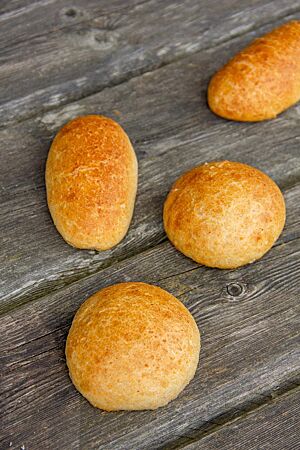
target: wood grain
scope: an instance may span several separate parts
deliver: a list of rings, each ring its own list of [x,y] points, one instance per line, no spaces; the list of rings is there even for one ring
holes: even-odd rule
[[[39,117],[2,130],[0,136],[2,153],[0,201],[1,205],[0,238],[2,242],[0,249],[0,259],[6,263],[0,266],[1,310],[19,304],[94,272],[116,261],[151,247],[165,239],[161,220],[163,202],[171,185],[180,174],[194,166],[208,160],[227,159],[237,160],[251,164],[268,173],[282,187],[293,185],[299,178],[299,106],[292,108],[275,120],[259,124],[243,124],[224,121],[214,116],[206,106],[206,88],[210,76],[222,62],[241,45],[241,41],[223,45],[208,52],[201,52],[112,88]],[[44,185],[44,166],[49,146],[54,134],[62,124],[74,116],[89,113],[104,113],[119,121],[132,139],[139,161],[139,187],[134,219],[126,239],[112,251],[99,253],[75,250],[64,243],[53,226],[46,205]]]
[[[243,450],[247,448],[247,450],[296,450],[299,446],[300,404],[300,390],[296,389],[255,411],[249,415],[222,427],[208,436],[191,444],[180,447],[189,450],[197,449],[202,450]]]
[[[299,384],[300,363],[299,342],[300,223],[300,165],[299,140],[300,106],[296,105],[272,121],[259,124],[244,124],[225,121],[214,116],[206,105],[207,84],[213,73],[248,42],[282,22],[300,16],[300,0],[251,1],[135,0],[126,3],[119,0],[3,0],[0,4],[0,118],[1,163],[0,168],[0,327],[1,407],[0,448],[17,450],[64,449],[127,449],[222,448],[271,450],[299,448],[299,438],[292,432],[299,422],[298,393],[282,394]],[[75,311],[88,296],[104,286],[130,280],[155,283],[180,298],[192,312],[202,332],[202,349],[200,365],[195,378],[181,396],[165,408],[156,411],[107,413],[94,409],[76,391],[68,378],[64,354],[65,339]],[[162,225],[162,205],[171,185],[181,173],[204,161],[227,158],[252,164],[269,174],[283,189],[287,205],[287,224],[276,246],[257,263],[235,270],[221,271],[200,266],[177,252],[166,239]],[[64,243],[53,226],[46,205],[44,183],[44,166],[51,140],[61,126],[76,115],[101,112],[120,122],[130,136],[138,155],[140,170],[138,196],[133,223],[125,240],[111,251],[101,253],[75,250]]]
[[[110,17],[115,13],[124,14],[124,10],[128,9],[128,4],[118,0],[90,0],[86,1],[80,0],[41,0],[37,1],[27,0],[10,0],[6,3],[2,0],[0,7],[0,22],[1,26],[0,37],[1,48],[5,48],[12,47],[21,42],[31,45],[30,41],[34,38],[39,37],[53,33],[65,28],[70,28],[80,23],[89,22],[94,19],[100,17]],[[131,0],[130,5],[132,9],[137,5],[145,2],[145,0]]]
[[[2,0],[0,4],[0,14],[9,13],[13,13],[16,11],[26,7],[33,3],[32,0]]]
[[[224,271],[200,267],[175,251],[170,244],[166,243],[67,287],[38,301],[30,303],[3,316],[1,320],[2,339],[0,344],[1,364],[4,369],[2,380],[3,442],[13,441],[15,448],[23,444],[29,449],[48,448],[55,449],[68,448],[135,449],[154,448],[173,443],[174,439],[184,439],[231,410],[241,411],[264,401],[277,389],[281,390],[298,381],[300,367],[299,348],[299,322],[300,238],[279,245],[258,262],[237,270]],[[73,388],[67,374],[64,355],[65,338],[73,316],[79,305],[92,293],[106,285],[126,280],[140,280],[157,284],[180,298],[193,314],[202,333],[202,351],[199,368],[194,380],[178,399],[165,408],[150,412],[104,413],[91,407]],[[241,286],[233,296],[232,284]],[[33,423],[39,425],[33,434]]]
[[[254,29],[260,34],[280,22],[294,17],[300,11],[300,2],[293,0],[277,0],[266,2],[262,0],[248,1],[228,0],[224,2],[212,0],[207,8],[207,3],[194,0],[179,1],[163,0],[132,0],[129,7],[120,0],[87,1],[79,0],[49,0],[30,4],[18,10],[0,16],[0,44],[2,44],[0,75],[0,96],[1,100],[0,113],[1,125],[34,116],[41,112],[94,93],[112,85],[118,84],[129,78],[156,68],[188,54],[209,48]]]

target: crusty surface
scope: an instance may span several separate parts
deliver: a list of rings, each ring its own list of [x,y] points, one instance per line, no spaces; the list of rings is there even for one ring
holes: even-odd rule
[[[276,184],[265,174],[253,167],[237,162],[222,161],[207,163],[197,167],[186,173],[175,182],[168,196],[164,206],[164,224],[167,235],[175,247],[183,253],[197,262],[211,267],[226,268],[234,268],[255,261],[266,253],[278,238],[283,228],[285,221],[285,202],[280,190]]]
[[[128,137],[121,127],[111,119],[101,116],[92,115],[76,118],[65,125],[59,132],[52,143],[47,160],[46,175],[47,201],[52,218],[59,232],[68,243],[79,248],[106,250],[120,242],[127,232],[133,212],[137,186],[137,162],[135,154]]]
[[[232,59],[219,71],[211,79],[208,90],[208,102],[211,109],[214,113],[222,117],[238,121],[259,121],[273,118],[296,102],[300,100],[300,21],[293,21],[283,25],[264,36],[256,40]]]
[[[69,332],[66,345],[66,355],[70,376],[74,384],[81,394],[89,400],[92,405],[108,411],[119,410],[132,410],[155,409],[166,404],[177,396],[194,376],[198,362],[200,347],[200,334],[193,317],[180,301],[170,294],[154,285],[132,282],[114,285],[100,291],[85,301],[76,314]]]

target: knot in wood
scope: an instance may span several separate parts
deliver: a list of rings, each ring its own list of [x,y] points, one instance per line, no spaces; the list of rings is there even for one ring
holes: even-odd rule
[[[238,282],[232,282],[227,285],[226,288],[228,295],[232,296],[233,297],[238,297],[242,295],[245,291],[245,289],[244,285]]]
[[[66,10],[65,15],[69,17],[74,17],[78,14],[77,13],[76,9],[72,8],[70,8]]]
[[[78,21],[78,19],[82,19],[85,15],[86,17],[86,13],[83,9],[76,7],[65,7],[60,11],[60,15],[63,21],[66,22],[71,23],[69,22],[74,22],[74,23]]]
[[[65,10],[65,15],[68,17],[72,18],[76,17],[77,14],[77,10],[74,8],[67,8],[69,9]]]

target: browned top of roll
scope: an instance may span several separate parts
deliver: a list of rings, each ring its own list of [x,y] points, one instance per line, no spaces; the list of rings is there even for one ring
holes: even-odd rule
[[[220,70],[211,79],[208,90],[208,102],[211,110],[221,117],[241,121],[257,121],[274,118],[281,112],[289,107],[300,99],[300,21],[292,21],[279,27],[262,37],[257,39],[232,59]]]
[[[192,316],[182,303],[169,293],[155,286],[143,283],[132,282],[118,284],[101,290],[86,301],[77,312],[68,336],[66,347],[67,362],[72,380],[77,388],[94,406],[107,410],[125,410],[154,409],[165,404],[174,399],[193,377],[198,363],[200,344],[199,330]]]
[[[59,131],[52,144],[49,152],[46,169],[46,181],[48,205],[54,222],[58,230],[67,242],[76,247],[103,250],[110,248],[117,244],[125,235],[129,226],[133,211],[137,185],[137,163],[135,153],[127,136],[119,124],[108,118],[101,116],[91,115],[77,118],[68,123]]]
[[[167,235],[176,248],[199,263],[212,267],[225,268],[234,268],[252,262],[260,257],[269,250],[282,231],[285,221],[285,202],[280,190],[276,184],[267,175],[255,168],[238,162],[224,161],[218,161],[204,164],[193,169],[181,176],[174,184],[168,196],[164,206],[164,224]]]

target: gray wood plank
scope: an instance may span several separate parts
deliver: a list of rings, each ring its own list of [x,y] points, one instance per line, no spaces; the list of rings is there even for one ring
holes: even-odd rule
[[[225,416],[261,403],[272,396],[275,390],[282,390],[297,382],[300,368],[299,339],[299,326],[300,238],[280,244],[258,262],[236,270],[224,271],[198,266],[174,250],[168,242],[45,297],[8,313],[1,318],[1,331],[0,351],[3,374],[1,382],[3,423],[1,443],[12,442],[15,449],[23,445],[31,450],[43,448],[102,449],[151,449],[173,444],[175,439],[184,440],[195,432]],[[65,339],[73,316],[79,305],[92,293],[110,283],[137,280],[155,283],[171,292],[183,301],[193,314],[202,333],[202,351],[199,368],[193,381],[177,400],[158,411],[105,413],[95,409],[75,391],[67,375],[64,354]],[[240,295],[231,296],[231,283],[241,285]]]
[[[33,3],[36,3],[36,1],[28,0],[1,0],[0,7],[0,14],[9,13],[19,10],[28,6]]]
[[[10,47],[22,42],[28,42],[28,46],[33,38],[48,35],[57,31],[63,28],[69,28],[80,23],[88,22],[97,17],[107,17],[112,14],[121,13],[123,9],[133,8],[140,3],[144,3],[147,0],[130,0],[130,4],[121,0],[41,0],[37,1],[25,0],[20,0],[8,1],[6,5],[2,0],[0,6],[0,43],[2,49]]]
[[[41,112],[101,90],[107,86],[120,83],[127,79],[165,64],[184,55],[208,48],[255,29],[260,34],[285,19],[296,17],[300,10],[300,0],[277,0],[266,2],[262,0],[246,1],[227,0],[225,3],[218,0],[200,2],[196,0],[177,1],[165,0],[133,1],[125,4],[120,0],[109,1],[53,0],[30,5],[17,12],[4,15],[0,19],[0,41],[2,45],[0,75],[0,95],[2,104],[0,108],[1,125],[33,116]]]
[[[249,415],[222,427],[208,436],[198,441],[180,448],[187,450],[233,450],[297,450],[300,446],[300,438],[299,434],[300,422],[300,391],[297,389],[288,394],[281,396],[277,399],[269,404],[262,407]]]
[[[239,124],[223,121],[213,116],[206,107],[205,91],[210,76],[231,55],[255,36],[272,27],[287,16],[295,18],[300,7],[300,1],[265,2],[227,1],[197,2],[141,1],[122,8],[119,0],[95,2],[48,0],[33,2],[15,0],[0,4],[0,39],[5,45],[2,54],[3,68],[0,91],[4,104],[0,110],[2,124],[26,118],[102,89],[101,93],[2,130],[0,136],[2,151],[0,173],[0,260],[1,312],[69,284],[65,288],[3,315],[0,320],[0,328],[3,338],[0,344],[1,365],[4,369],[0,383],[3,423],[0,448],[52,449],[73,448],[133,449],[171,447],[196,435],[220,417],[231,418],[232,411],[239,413],[265,401],[277,390],[287,389],[299,380],[299,230],[299,182],[300,178],[299,131],[300,106],[294,107],[274,121],[262,124]],[[166,408],[155,412],[106,414],[94,409],[74,390],[67,376],[63,351],[66,334],[73,315],[80,303],[94,291],[108,284],[128,280],[141,280],[157,283],[182,299],[195,316],[203,333],[203,349],[200,368],[194,381],[178,399]],[[288,210],[288,223],[277,246],[257,264],[234,271],[219,271],[201,267],[176,252],[165,240],[161,222],[162,205],[170,185],[180,173],[203,161],[222,158],[235,159],[250,163],[268,172],[284,189]],[[121,122],[132,138],[140,160],[140,186],[134,221],[126,240],[113,251],[102,253],[77,251],[67,246],[56,233],[46,209],[43,174],[45,159],[53,135],[64,122],[77,115],[96,112],[107,114]],[[231,282],[240,286],[241,294],[236,297],[229,295]],[[166,64],[170,64],[152,73],[140,74]],[[113,88],[103,89],[121,82],[125,83]]]
[[[299,148],[299,130],[300,106],[295,106],[273,121],[256,124],[244,124],[225,121],[214,116],[206,106],[206,87],[211,74],[249,38],[245,37],[206,52],[201,52],[112,88],[39,117],[2,130],[0,134],[2,156],[0,170],[1,187],[0,192],[1,209],[0,214],[0,258],[3,263],[0,268],[1,309],[38,297],[50,289],[60,287],[110,264],[154,245],[165,239],[162,224],[162,207],[169,188],[177,176],[194,166],[208,160],[219,159],[239,160],[254,165],[265,171],[283,187],[293,185],[299,178],[300,159]],[[74,116],[89,113],[103,113],[117,119],[125,128],[132,140],[138,156],[140,173],[138,195],[133,223],[125,240],[113,250],[100,253],[76,250],[70,247],[60,238],[51,221],[46,205],[44,185],[44,166],[49,146],[54,134],[61,125]]]

